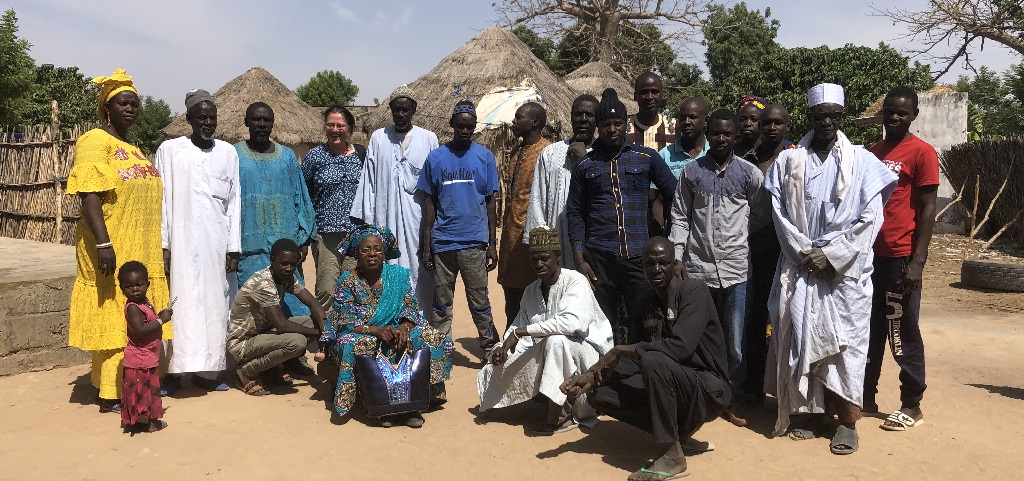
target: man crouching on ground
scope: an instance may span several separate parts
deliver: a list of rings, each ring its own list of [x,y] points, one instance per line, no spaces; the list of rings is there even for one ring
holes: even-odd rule
[[[647,279],[654,289],[637,304],[644,307],[644,342],[615,346],[585,373],[566,380],[560,388],[571,398],[592,391],[587,401],[598,411],[651,433],[661,453],[649,467],[642,468],[629,476],[629,481],[659,481],[680,477],[688,471],[683,446],[691,443],[690,437],[705,423],[714,419],[731,403],[731,395],[727,376],[726,345],[722,328],[708,288],[702,281],[675,277],[674,245],[666,237],[656,237],[649,240],[643,249],[642,264]]]

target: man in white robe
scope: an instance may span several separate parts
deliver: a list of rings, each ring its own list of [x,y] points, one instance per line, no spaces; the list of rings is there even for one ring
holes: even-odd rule
[[[164,181],[162,231],[165,260],[169,266],[170,297],[175,300],[174,337],[169,354],[168,377],[163,384],[169,394],[180,386],[179,374],[196,373],[192,383],[207,390],[226,391],[227,385],[217,380],[218,373],[226,368],[226,337],[230,302],[236,288],[236,272],[241,250],[239,162],[236,151],[231,144],[213,138],[217,122],[217,109],[210,94],[204,90],[195,90],[186,94],[186,117],[194,130],[191,135],[165,141],[157,150],[154,163]]]
[[[401,256],[391,262],[410,269],[410,279],[421,309],[428,309],[433,303],[433,278],[419,260],[418,252],[422,211],[423,193],[416,194],[416,185],[424,162],[429,152],[439,146],[436,134],[413,124],[412,120],[417,104],[414,91],[407,86],[401,86],[392,93],[388,102],[394,124],[377,130],[370,137],[366,159],[351,211],[351,216],[365,223],[389,227],[399,241]]]
[[[834,454],[850,454],[860,447],[855,423],[860,417],[871,313],[873,242],[881,227],[883,207],[898,178],[862,146],[853,146],[841,131],[844,98],[842,87],[829,83],[813,87],[808,94],[811,130],[794,149],[784,150],[766,174],[765,187],[772,197],[773,216],[782,251],[769,303],[772,332],[765,386],[778,397],[778,416],[774,435],[787,434],[793,440],[808,440],[831,428],[823,425],[835,413],[839,421],[829,447]]]
[[[525,402],[542,393],[548,399],[549,408],[546,422],[530,429],[533,434],[548,435],[569,431],[581,424],[592,427],[597,421],[595,412],[586,401],[586,396],[579,396],[571,406],[560,387],[564,380],[582,372],[601,358],[613,345],[611,324],[603,313],[585,276],[575,271],[560,267],[562,252],[557,231],[551,228],[539,227],[530,232],[532,265],[538,278],[526,288],[519,312],[504,336],[504,341],[493,349],[491,362],[485,365],[478,375],[478,390],[480,398],[480,412]]]
[[[561,257],[561,267],[575,269],[565,212],[573,163],[588,152],[595,138],[597,100],[593,95],[585,94],[576,98],[572,106],[571,117],[573,136],[560,142],[553,143],[542,150],[535,167],[524,229],[523,240],[525,244],[530,245],[529,234],[531,230],[541,226],[548,226],[557,230],[563,251]]]

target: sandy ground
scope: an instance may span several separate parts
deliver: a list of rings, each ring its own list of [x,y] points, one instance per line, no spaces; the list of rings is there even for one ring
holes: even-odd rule
[[[70,479],[113,480],[143,477],[150,479],[403,479],[430,480],[489,479],[494,480],[575,478],[597,480],[622,480],[654,455],[649,435],[613,420],[603,422],[589,435],[577,431],[550,438],[525,437],[524,426],[544,416],[541,404],[529,403],[498,412],[486,422],[475,417],[477,349],[463,294],[456,297],[456,366],[448,386],[449,404],[427,415],[424,429],[369,427],[361,416],[338,424],[324,407],[322,384],[315,379],[262,398],[249,398],[236,389],[225,393],[206,393],[188,385],[165,402],[167,431],[131,437],[120,432],[118,415],[97,413],[85,366],[0,378],[0,480]],[[1024,432],[1024,330],[1024,295],[978,292],[956,288],[959,273],[936,251],[927,273],[923,318],[929,366],[929,388],[923,405],[927,423],[902,434],[881,431],[878,419],[866,418],[860,424],[861,450],[845,458],[829,454],[827,438],[800,442],[768,437],[774,420],[774,403],[753,414],[751,428],[737,428],[720,419],[705,426],[696,437],[714,442],[718,450],[690,458],[690,479],[761,478],[798,479],[1022,479],[1024,451],[1019,442]],[[899,408],[897,372],[889,358],[884,367],[879,403],[884,411]],[[502,313],[501,292],[492,275],[493,312]]]

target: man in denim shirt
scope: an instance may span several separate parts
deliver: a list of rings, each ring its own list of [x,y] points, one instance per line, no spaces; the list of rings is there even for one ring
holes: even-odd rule
[[[597,110],[599,137],[592,150],[573,166],[567,209],[567,221],[577,269],[589,279],[595,288],[595,294],[604,313],[612,322],[616,343],[630,343],[640,335],[639,310],[635,304],[650,287],[645,279],[640,260],[643,246],[649,237],[648,224],[648,189],[652,181],[670,206],[676,180],[665,162],[654,150],[630,143],[626,135],[627,114],[614,89],[605,89]],[[624,297],[628,324],[621,325],[617,310],[620,296]]]
[[[708,154],[686,165],[680,177],[672,210],[670,239],[675,245],[676,260],[682,261],[687,277],[703,280],[709,287],[725,334],[728,358],[729,377],[734,396],[738,394],[743,381],[743,347],[746,306],[746,285],[748,270],[748,234],[764,225],[766,218],[761,199],[763,175],[757,167],[733,154],[739,125],[735,112],[723,109],[713,113],[708,124],[707,136],[711,146]],[[730,409],[726,417],[733,423],[742,426],[747,424]]]

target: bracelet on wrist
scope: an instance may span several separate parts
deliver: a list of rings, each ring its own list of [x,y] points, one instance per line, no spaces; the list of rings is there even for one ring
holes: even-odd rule
[[[113,242],[109,241],[108,242],[96,244],[96,248],[99,249],[108,248],[112,248],[113,246]]]

